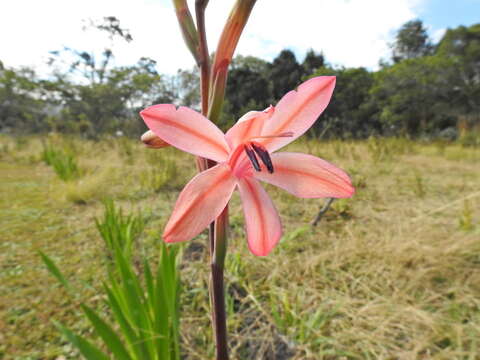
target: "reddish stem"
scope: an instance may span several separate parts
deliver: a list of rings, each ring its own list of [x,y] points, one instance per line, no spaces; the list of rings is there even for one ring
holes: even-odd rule
[[[199,50],[198,48],[199,59],[197,63],[200,69],[201,96],[202,112],[203,115],[207,116],[208,110],[209,79],[210,77],[210,65],[207,41],[206,39],[205,18],[205,10],[209,0],[196,0],[195,4],[197,27],[199,38]]]
[[[228,204],[215,221],[215,233],[214,247],[211,256],[211,296],[213,312],[212,313],[212,318],[216,343],[216,360],[228,360],[228,350],[227,333],[224,288],[224,265],[227,247],[228,210]]]
[[[224,292],[224,262],[226,250],[226,229],[228,218],[228,207],[226,207],[222,213],[210,226],[209,233],[211,256],[211,277],[210,294],[212,306],[212,321],[216,345],[216,360],[228,360],[228,350],[226,320]],[[200,69],[200,80],[202,112],[206,117],[209,110],[208,105],[209,95],[210,65],[205,28],[205,9],[209,0],[196,0],[195,5],[197,28],[199,39],[199,50],[198,48],[199,59],[197,63]],[[204,159],[203,168],[205,169],[214,166],[216,162]]]

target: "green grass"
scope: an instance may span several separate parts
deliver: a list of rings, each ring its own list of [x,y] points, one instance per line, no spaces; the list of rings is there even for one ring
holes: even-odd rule
[[[115,249],[119,249],[124,256],[128,263],[131,261],[134,255],[135,248],[135,241],[143,231],[145,225],[145,221],[141,214],[135,215],[131,214],[127,215],[123,215],[122,209],[116,208],[113,200],[109,199],[104,202],[105,208],[103,219],[95,219],[95,223],[98,230],[105,243],[106,251],[110,259],[113,259],[115,254]]]
[[[45,163],[53,168],[55,172],[61,180],[66,181],[70,181],[75,179],[79,177],[81,173],[79,168],[75,157],[72,153],[61,148],[56,147],[48,142],[43,144],[42,158]]]
[[[480,359],[480,197],[480,148],[458,144],[422,144],[400,139],[370,139],[364,142],[306,141],[293,143],[288,150],[309,152],[341,166],[352,175],[358,193],[351,199],[336,201],[315,229],[308,226],[323,205],[323,200],[298,199],[277,188],[266,186],[282,217],[285,235],[275,251],[266,258],[256,258],[248,252],[244,236],[242,211],[238,195],[234,196],[230,210],[231,235],[226,270],[229,339],[233,359]],[[104,199],[111,198],[128,212],[141,211],[149,217],[139,241],[144,255],[153,261],[158,257],[160,236],[179,191],[195,173],[194,158],[173,149],[147,150],[135,141],[106,139],[97,143],[59,137],[56,141],[74,150],[83,177],[65,183],[41,159],[41,139],[0,137],[0,150],[0,359],[75,359],[80,356],[58,331],[52,320],[63,324],[79,335],[93,336],[92,330],[79,305],[81,301],[107,319],[111,315],[103,305],[105,294],[102,289],[107,263],[103,241],[98,234],[94,219],[102,217]],[[207,237],[204,233],[186,245],[181,265],[182,290],[181,303],[181,347],[186,359],[209,359],[214,354],[209,314]],[[74,300],[44,266],[38,250],[48,254],[79,293]]]

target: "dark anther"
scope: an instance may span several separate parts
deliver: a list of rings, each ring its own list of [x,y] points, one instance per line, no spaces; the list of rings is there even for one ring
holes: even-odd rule
[[[261,171],[261,168],[257,158],[256,159],[255,152],[247,145],[244,146],[245,151],[251,162],[256,171]]]
[[[259,144],[253,143],[252,141],[251,145],[262,161],[265,165],[269,173],[273,173],[274,171],[273,164],[270,156],[268,152],[264,147]]]

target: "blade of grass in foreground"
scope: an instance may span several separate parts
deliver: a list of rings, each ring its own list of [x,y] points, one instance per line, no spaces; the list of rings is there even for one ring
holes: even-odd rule
[[[109,360],[110,358],[103,352],[94,345],[87,340],[80,336],[75,335],[72,331],[60,324],[61,323],[54,322],[55,325],[60,332],[74,345],[87,360]]]
[[[130,360],[132,359],[128,353],[121,340],[111,327],[98,316],[95,312],[85,305],[81,305],[81,307],[99,335],[115,357],[120,360]]]
[[[105,354],[90,341],[74,333],[62,325],[57,323],[57,327],[62,333],[81,353],[86,359],[142,360],[146,359],[161,360],[180,360],[179,339],[179,302],[180,280],[177,268],[178,248],[160,243],[158,267],[153,271],[147,259],[143,259],[143,268],[141,272],[136,266],[132,254],[124,251],[124,242],[114,240],[111,244],[111,257],[107,268],[107,280],[102,288],[106,294],[105,304],[108,316],[101,316],[85,304],[81,305],[82,309],[102,341],[109,355]],[[40,252],[40,254],[47,268],[62,285],[71,288],[61,271],[49,257]],[[124,225],[122,211],[114,211],[113,202],[110,207],[106,208],[111,226]],[[118,226],[114,231],[122,233],[118,236],[125,238],[132,229],[128,226]]]
[[[48,270],[63,286],[69,290],[71,290],[71,286],[70,284],[65,278],[59,269],[50,257],[40,251],[38,252],[42,259]]]

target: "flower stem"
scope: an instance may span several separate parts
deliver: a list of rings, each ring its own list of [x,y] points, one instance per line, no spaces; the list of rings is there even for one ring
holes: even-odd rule
[[[238,41],[256,0],[237,0],[226,23],[219,42],[214,62],[213,73],[211,68],[206,37],[205,24],[205,10],[209,0],[195,0],[196,27],[190,14],[186,0],[173,0],[178,20],[184,39],[194,58],[200,70],[200,82],[202,114],[208,117],[214,123],[218,122],[224,99],[228,68],[233,56]],[[228,352],[224,286],[224,268],[227,246],[228,214],[228,205],[211,225],[209,235],[211,255],[211,274],[210,295],[212,306],[212,320],[216,343],[216,360],[228,360]],[[197,162],[198,171],[203,171],[215,165],[215,162],[198,157]]]
[[[197,24],[199,39],[199,47],[198,51],[199,57],[197,64],[200,69],[200,77],[201,95],[202,114],[207,115],[208,111],[208,102],[210,70],[210,62],[207,43],[205,25],[205,10],[209,0],[196,0],[195,5],[196,20]]]
[[[216,350],[216,360],[228,360],[228,350],[226,320],[225,302],[224,293],[224,267],[227,243],[228,205],[219,216],[210,226],[209,233],[211,256],[211,265],[210,294],[212,309],[212,323],[215,336]],[[210,109],[208,105],[210,87],[210,62],[206,37],[205,26],[205,10],[209,0],[195,0],[195,10],[199,43],[197,64],[200,71],[200,83],[202,112],[206,117]],[[204,162],[199,164],[200,170],[204,170],[215,165],[215,162],[204,159],[200,159]],[[216,119],[210,119],[215,122]]]
[[[208,100],[208,108],[207,117],[214,123],[218,122],[220,116],[225,94],[226,83],[229,65],[241,34],[256,0],[237,0],[224,27],[216,52],[213,68],[209,68],[210,72],[210,80],[208,98],[204,98],[207,94],[202,92],[202,106],[204,100]],[[212,305],[212,320],[216,343],[216,360],[228,360],[228,352],[224,286],[224,266],[227,248],[228,210],[228,205],[215,221],[210,233],[212,239],[211,246],[211,282],[210,293]],[[204,30],[201,26],[197,15],[197,24],[201,43]]]
[[[228,360],[228,354],[227,332],[226,319],[225,303],[224,290],[224,267],[227,245],[228,210],[228,204],[215,222],[214,241],[214,247],[211,259],[211,288],[210,292],[212,305],[212,319],[215,336],[216,346],[216,360]]]

